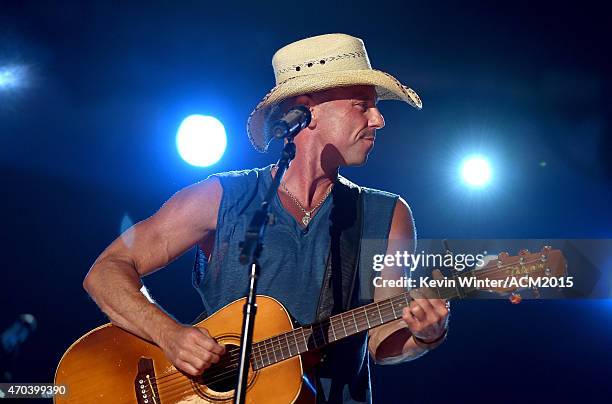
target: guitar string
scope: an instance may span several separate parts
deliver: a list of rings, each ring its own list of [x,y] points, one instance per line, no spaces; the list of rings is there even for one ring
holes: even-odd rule
[[[295,332],[296,330],[292,330],[292,331],[285,333],[279,335],[265,340],[260,342],[264,342],[264,352],[269,356],[270,351],[265,345],[269,343],[272,347],[275,342],[279,342],[282,336],[285,338],[285,342],[287,345],[287,350],[289,353],[289,357],[285,357],[284,349],[281,345],[277,348],[272,348],[273,353],[279,352],[281,357],[281,361],[289,358],[295,356],[300,353],[299,350],[300,349],[299,345],[296,345],[296,355],[291,354],[291,349],[289,343],[289,335],[293,333],[293,337],[296,337]],[[377,310],[382,318],[381,309],[385,311],[385,316],[392,313],[386,313],[389,309],[389,307],[380,307],[383,305],[392,305],[390,307],[393,311],[393,317],[387,320],[383,320],[383,324],[384,323],[400,318],[396,316],[395,310],[391,302],[399,298],[403,301],[405,298],[405,293],[397,296],[387,299],[381,302],[376,302],[369,305],[363,306],[364,309],[370,305],[374,306],[378,305]],[[217,373],[208,378],[207,383],[214,383],[221,380],[228,377],[214,378],[217,376],[221,376],[229,373],[233,373],[233,369],[238,366],[233,366],[229,372],[225,372]],[[494,267],[489,270],[478,270],[479,274],[482,274],[486,272],[494,272],[502,270],[506,267],[514,265],[513,263],[509,265],[505,265],[498,267]],[[343,319],[339,317],[334,316],[329,319],[330,326],[335,328],[338,324],[334,324],[334,320],[340,320],[335,323],[341,322],[344,323]],[[322,329],[321,325],[328,325],[324,323],[322,324],[318,324],[311,326],[310,331],[310,336],[313,336],[316,340],[316,336],[314,333],[314,326],[318,326],[319,329]],[[361,316],[363,315],[366,322],[369,327],[369,323],[370,324],[366,313],[367,309],[361,313],[357,313],[357,315]],[[233,361],[234,353],[238,350],[234,349],[230,357],[229,361],[229,365],[237,363]],[[261,349],[259,353],[260,355],[261,361],[264,365],[263,367],[268,366],[272,363],[265,365]],[[541,261],[540,259],[535,259],[537,260],[521,263],[522,265],[529,264],[536,262]],[[171,376],[173,375],[169,374],[161,377],[157,380]],[[178,378],[188,378],[181,374],[180,374]],[[360,318],[359,320],[364,326],[367,325],[363,323],[363,319]],[[303,333],[304,329],[302,328],[301,330],[303,338],[305,336]],[[327,344],[324,337],[323,343]],[[158,383],[163,386],[164,382],[163,382]],[[308,344],[305,344],[305,347],[308,348]],[[329,331],[327,336],[329,341]],[[276,363],[280,362],[277,359],[275,362]],[[276,339],[276,341],[271,341],[272,339]],[[334,341],[339,339],[335,338],[334,337]],[[258,353],[254,352],[254,356]],[[173,373],[181,373],[179,372],[171,372]],[[225,367],[224,370],[229,368]],[[171,380],[166,381],[170,382]],[[315,343],[315,347],[317,346]]]
[[[295,329],[259,342],[254,345],[253,350],[253,355],[258,357],[265,367],[273,363],[269,358],[266,366],[264,355],[270,358],[270,352],[278,353],[282,360],[287,358],[284,352],[288,352],[290,356],[294,356],[303,352],[298,352],[302,345],[308,348],[307,350],[320,346],[315,342],[313,346],[307,342],[312,337],[318,342],[317,336],[323,337],[323,343],[326,343],[324,334],[316,332],[328,328],[328,322],[330,327],[336,328],[345,321],[338,316],[333,316],[326,321]],[[403,293],[383,301],[379,302],[370,305],[374,307],[376,305],[380,306],[390,304],[392,300],[404,299]],[[367,306],[363,306],[356,315],[359,317],[359,322],[368,322],[366,311]],[[266,345],[272,346],[272,348],[264,347],[260,348],[262,341]],[[304,343],[297,343],[298,335],[300,339],[304,340]],[[232,357],[235,353],[239,353],[237,349],[232,349]],[[170,374],[158,378],[158,380],[170,376]],[[295,343],[290,341],[293,336]],[[286,348],[281,345],[288,345]],[[291,352],[296,351],[295,355]],[[357,332],[358,328],[354,331]]]
[[[403,301],[406,296],[400,295],[397,296],[382,302],[376,302],[374,305],[378,304],[377,311],[383,310],[387,312],[389,308],[382,307],[382,304],[387,305],[391,304],[391,300],[395,300],[397,298],[401,298]],[[272,338],[277,340],[273,342],[279,342],[282,336],[285,338],[285,343],[288,345],[287,350],[289,353],[289,357],[295,356],[291,354],[291,349],[289,345],[289,336],[291,332],[280,335]],[[277,349],[272,347],[273,353],[279,352],[282,361],[289,358],[285,358],[285,350],[282,346]],[[344,323],[342,318],[330,318],[330,324],[332,327],[336,327],[338,322]],[[365,310],[361,313],[357,313],[358,316],[364,316],[365,319],[369,327],[369,321]],[[269,339],[264,341],[264,345],[270,344],[272,346],[275,344]],[[226,372],[218,373],[213,376],[221,376],[228,373],[232,373],[232,371]],[[311,327],[310,332],[310,336],[314,336],[316,340],[316,334],[313,333],[314,327]],[[504,268],[493,268],[488,272],[498,271]],[[390,319],[382,322],[392,321],[397,318],[394,312],[394,317]],[[259,353],[265,368],[265,363],[263,360],[263,355],[261,351]],[[210,377],[208,383],[214,383],[214,379]],[[266,346],[265,351],[268,356],[269,355],[269,351]],[[296,348],[296,356],[299,348],[299,344]],[[358,319],[364,326],[362,318]],[[534,261],[530,261],[529,263],[536,262],[540,260],[536,260]],[[317,324],[319,329],[321,329],[321,325]],[[304,337],[303,331],[305,330],[301,329],[302,335]],[[232,364],[231,357],[230,359],[230,364]],[[392,305],[391,309],[395,310]],[[391,313],[385,313],[385,318],[386,315]],[[382,316],[382,312],[378,314]],[[296,337],[295,332],[293,337]],[[254,352],[255,356],[258,353]],[[329,331],[328,333],[328,340],[329,338]],[[480,273],[483,273],[482,269]],[[334,340],[338,340],[335,337]],[[305,346],[308,347],[307,343]],[[220,381],[223,377],[221,379],[217,378]],[[323,341],[325,344],[325,339]],[[333,321],[338,320],[340,321]],[[276,360],[276,354],[275,357]]]
[[[180,392],[176,389],[181,387],[187,380],[181,380],[176,383],[173,383],[171,386],[167,383],[162,383],[167,395],[168,394],[172,394],[178,392],[179,394],[183,394],[193,390],[192,386]],[[383,310],[384,312],[384,317],[383,322],[388,322],[398,318],[394,308],[391,306],[389,307],[383,307],[380,315],[383,316]],[[405,300],[406,296],[399,295],[385,302],[385,304],[391,304],[391,300]],[[234,375],[226,377],[217,378],[216,382],[217,381],[230,378],[231,377],[235,377],[235,373]],[[361,325],[365,326],[370,324],[365,322],[361,318]],[[224,374],[233,373],[233,369],[228,372]],[[177,387],[171,390],[169,390],[173,387]],[[184,379],[188,379],[187,378],[183,376]],[[191,384],[190,380],[188,384]],[[238,366],[234,367],[234,369]]]
[[[298,351],[301,345],[297,341],[297,334],[301,332],[301,338],[305,339],[307,335],[317,337],[314,327],[320,330],[326,326],[329,321],[330,328],[336,328],[340,323],[345,327],[344,320],[338,315],[331,317],[325,322],[314,324],[309,328],[303,327],[275,336],[259,342],[259,344],[263,343],[265,345],[258,347],[254,346],[253,351],[253,355],[258,356],[265,365],[264,355],[268,356],[268,362],[270,362],[270,353],[272,352],[275,358],[275,362],[279,362],[276,358],[276,353],[278,353],[282,360],[286,359],[283,346],[274,347],[278,343],[287,345],[287,350],[289,357],[294,356],[291,352],[291,346]],[[382,304],[389,304],[391,299],[399,298],[403,298],[403,293],[381,302],[376,302],[362,307],[363,312],[357,312],[356,315],[363,316],[367,320],[368,317],[366,313],[369,309],[373,308]],[[488,270],[478,270],[478,275],[494,272],[502,270],[509,265],[499,267],[494,267]],[[295,341],[295,345],[289,341],[291,336]],[[523,263],[530,264],[540,260],[536,260]],[[453,292],[448,298],[454,296]],[[304,331],[310,331],[306,335]],[[306,340],[304,346],[308,346]],[[451,289],[449,288],[439,288],[442,289]],[[286,341],[281,341],[282,338]],[[333,331],[335,335],[335,330],[331,330]]]
[[[171,398],[171,395],[178,397],[188,393],[194,393],[193,388],[190,381],[185,377],[183,378],[188,380],[182,380],[177,382],[170,385],[166,383],[163,390],[165,390],[164,394],[166,399]],[[385,320],[382,321],[388,322],[398,318],[396,314],[393,307],[387,307],[383,308]],[[390,300],[405,300],[407,296],[399,295],[393,298],[392,298],[385,302],[391,304]],[[235,377],[235,373],[233,376],[229,376],[224,378],[218,379],[218,381],[232,377]],[[187,381],[191,386],[185,386],[185,381]],[[365,326],[367,322],[362,322],[362,325]],[[232,373],[231,371],[226,373]]]
[[[377,311],[379,311],[379,314],[382,318],[382,312],[380,311],[381,307],[384,311],[388,311],[388,307],[386,308],[382,307],[382,304],[386,305],[391,304],[391,301],[398,297],[403,300],[406,297],[401,295],[391,298],[382,302],[377,302],[374,304],[378,304]],[[223,379],[225,374],[232,373],[233,369],[228,371],[214,374],[211,378],[210,374],[206,383],[214,383],[216,378],[218,381]],[[291,332],[285,333],[278,336],[271,338],[277,340],[273,342],[280,342],[281,337],[285,337],[285,343],[288,345],[287,350],[289,353],[289,357],[295,356],[291,354],[291,349],[289,345],[289,336]],[[272,348],[274,353],[280,351],[281,360],[288,359],[284,355],[284,348],[281,346],[279,350]],[[337,319],[341,321],[340,322],[344,323],[343,318],[334,318],[333,316],[330,320],[330,324],[333,328],[338,325],[333,321]],[[369,327],[369,321],[367,317],[366,311],[365,309],[363,313],[358,313],[359,316],[365,316],[365,319]],[[264,341],[264,347],[269,343],[272,347],[275,344],[269,339]],[[316,340],[316,334],[313,333],[314,327],[311,327],[310,331],[310,335],[315,337]],[[263,359],[263,355],[259,351],[261,360],[266,367],[264,360]],[[498,271],[502,268],[494,268],[490,271]],[[396,318],[396,313],[394,313],[394,317],[388,320],[387,321],[391,321]],[[269,355],[269,351],[266,346],[266,354]],[[231,365],[233,361],[232,360],[231,356],[229,360]],[[298,344],[296,351],[296,356],[299,348]],[[305,330],[301,329],[302,335],[304,337],[303,331]],[[531,263],[536,262],[539,260],[528,262]],[[391,306],[392,310],[395,310],[392,304]],[[295,332],[292,337],[296,338]],[[360,318],[360,322],[363,322],[363,319]],[[236,368],[233,365],[230,369]],[[319,329],[321,329],[321,325],[319,323]],[[309,347],[306,343],[304,347]],[[255,356],[258,353],[254,352]],[[328,340],[329,338],[329,331],[328,333]],[[383,320],[383,323],[387,322]],[[334,340],[338,340],[335,337]],[[161,381],[160,384],[164,384]],[[325,339],[323,341],[325,344]],[[227,367],[223,369],[228,369]],[[220,378],[216,376],[221,376]],[[277,361],[277,359],[275,363],[279,361]],[[236,350],[233,351],[236,352]],[[275,357],[276,360],[276,354]]]
[[[269,353],[273,350],[281,357],[281,361],[297,355],[311,349],[321,346],[318,342],[317,336],[322,337],[322,345],[329,343],[353,334],[353,332],[348,332],[340,338],[336,338],[330,339],[330,334],[328,330],[326,342],[325,334],[314,331],[315,328],[322,331],[326,329],[337,328],[340,324],[344,322],[342,318],[335,318],[331,317],[329,323],[329,328],[327,322],[317,323],[308,328],[301,328],[290,331],[271,338],[277,340],[273,343],[281,342],[277,348],[267,349],[254,349],[253,354],[256,358],[264,367],[279,362],[279,360],[271,361]],[[365,309],[361,312],[356,314],[355,319],[360,318],[354,326],[355,330],[354,333],[359,332],[360,328],[370,324],[368,317]],[[398,295],[386,301],[378,302],[379,307],[385,312],[391,309],[395,311],[395,307],[383,307],[383,305],[391,305],[393,300],[405,300],[404,295]],[[239,355],[239,349],[235,348],[230,351],[230,360]],[[300,339],[304,339],[304,344],[297,343],[297,334],[302,334]],[[156,379],[159,380],[169,377],[178,372],[171,373]],[[316,342],[310,344],[306,341],[312,336]],[[292,333],[296,343],[289,342]],[[264,352],[268,358],[268,364],[265,363]],[[302,351],[301,345],[308,349]],[[349,323],[349,330],[352,328]],[[281,345],[286,345],[286,348]]]
[[[388,322],[398,318],[395,313],[395,309],[392,307],[381,307],[381,316],[385,316],[384,322]],[[221,377],[211,377],[209,376],[205,383],[213,383],[225,379],[227,374],[232,373],[237,366],[233,366],[230,371],[215,374],[214,376],[223,376]],[[357,331],[361,326],[366,327],[364,326],[371,324],[364,318],[360,318],[359,324],[355,326]],[[166,380],[166,381],[158,383],[158,387],[160,386],[167,387],[172,380]],[[393,300],[406,300],[402,295],[399,295],[395,297],[394,296]],[[187,379],[187,377],[181,374],[179,378],[183,379]],[[391,304],[391,299],[385,303],[386,306]],[[296,354],[291,356],[297,356],[297,352]],[[227,366],[224,370],[229,368]],[[289,358],[283,358],[284,360]],[[235,364],[237,362],[232,362]],[[266,366],[264,362],[264,367]]]
[[[163,391],[165,396],[172,394],[182,395],[189,392],[194,390],[191,386],[191,379],[181,374],[183,380],[179,380],[175,383],[169,384],[170,380],[163,383],[158,383],[158,391]],[[392,321],[397,318],[394,312],[388,310],[393,308],[391,307],[383,309],[386,313],[382,316],[386,317],[385,322]],[[239,366],[233,366],[231,370],[227,372],[224,372],[225,374],[234,373],[232,376],[217,378],[214,381],[212,380],[207,381],[207,384],[209,384],[228,379],[235,376],[234,370]],[[186,381],[190,386],[186,389],[180,390],[184,385]],[[361,325],[365,326],[367,323],[362,320]],[[395,297],[398,298],[402,297],[401,301],[402,300],[406,300],[400,295]],[[163,397],[167,399],[169,397]]]
[[[190,380],[183,376],[186,380],[179,380],[178,382],[171,385],[165,383],[164,387],[166,398],[167,400],[169,395],[176,395],[181,396],[192,391],[193,394],[193,390]],[[393,320],[399,318],[396,313],[392,301],[403,300],[407,298],[406,294],[402,294],[380,302],[376,302],[380,305],[377,308],[381,317],[383,317],[383,311],[385,312],[384,317],[391,314],[390,309],[393,311],[393,316],[387,319],[382,319],[383,323],[385,323]],[[235,374],[231,376],[218,378],[216,381],[208,381],[209,384],[226,379],[231,377],[235,377]],[[232,373],[237,366],[233,366],[230,371],[224,372],[225,374]],[[185,381],[187,381],[190,385],[190,386],[183,386]],[[360,323],[365,326],[366,325],[360,317]],[[365,319],[368,326],[370,325],[366,315]],[[382,307],[382,305],[388,305],[391,307]],[[283,351],[281,347],[281,356]],[[365,310],[363,313],[358,314],[365,314]],[[222,372],[219,376],[223,375]],[[501,268],[497,268],[498,271]],[[188,387],[185,389],[182,387]]]

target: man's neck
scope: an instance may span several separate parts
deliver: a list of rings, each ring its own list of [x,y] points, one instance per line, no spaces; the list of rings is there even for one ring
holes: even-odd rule
[[[305,208],[311,207],[324,197],[326,193],[338,177],[338,166],[332,165],[324,166],[319,158],[308,157],[303,155],[297,155],[283,177],[283,181],[289,190]]]

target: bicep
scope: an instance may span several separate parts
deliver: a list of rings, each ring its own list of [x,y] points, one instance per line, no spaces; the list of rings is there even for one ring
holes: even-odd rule
[[[388,242],[386,254],[391,255],[395,257],[398,251],[402,256],[406,252],[413,254],[416,247],[416,233],[413,219],[411,211],[407,203],[400,197],[397,201],[394,210],[390,231],[389,230]],[[405,266],[384,266],[379,275],[385,280],[397,280],[409,274]],[[394,287],[386,286],[384,287],[376,287],[374,293],[374,301],[382,300],[399,294],[407,290],[402,287]]]
[[[400,197],[396,203],[388,238],[388,244],[386,254],[394,256],[398,252],[403,255],[403,251],[413,254],[416,246],[416,233],[413,219],[411,211],[407,203]],[[407,333],[405,335],[406,324],[401,320],[397,320],[383,326],[372,329],[369,332],[370,339],[368,345],[369,351],[373,358],[377,358],[377,351],[380,344],[392,335],[395,335],[399,341],[405,341]],[[382,284],[386,286],[375,287],[374,292],[374,301],[379,301],[393,297],[406,291],[407,289],[401,286],[392,287],[387,284]],[[400,279],[404,276],[409,276],[409,273],[404,266],[386,266],[375,276],[380,276],[384,280],[396,280]],[[404,334],[395,334],[399,331]]]
[[[136,224],[126,231],[111,244],[99,258],[110,257],[128,259],[133,263],[140,276],[148,274],[166,265],[189,249],[216,229],[217,215],[223,191],[219,181],[215,176],[185,188],[177,193],[171,198],[152,216]]]

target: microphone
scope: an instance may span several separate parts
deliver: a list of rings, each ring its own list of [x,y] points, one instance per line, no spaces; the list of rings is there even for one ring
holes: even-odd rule
[[[282,139],[296,136],[298,132],[307,127],[311,120],[311,114],[309,109],[301,104],[292,108],[278,120],[272,123],[269,130],[270,138]]]

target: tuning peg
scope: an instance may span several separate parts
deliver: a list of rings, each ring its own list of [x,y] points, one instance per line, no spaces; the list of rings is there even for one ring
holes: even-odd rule
[[[548,258],[548,255],[551,250],[551,246],[544,246],[541,251],[540,259],[542,262],[546,262]]]
[[[539,299],[541,297],[540,292],[538,287],[535,286],[531,289],[535,292],[534,293],[535,298]]]
[[[512,304],[519,304],[522,300],[522,298],[520,294],[518,293],[511,293],[509,299]]]
[[[510,255],[506,252],[502,252],[498,254],[497,261],[497,267],[500,268],[503,266],[503,260],[508,258],[509,256]]]
[[[519,253],[520,259],[519,257],[519,262],[521,265],[525,264],[526,260],[526,256],[530,254],[529,250],[527,249],[521,249]]]

